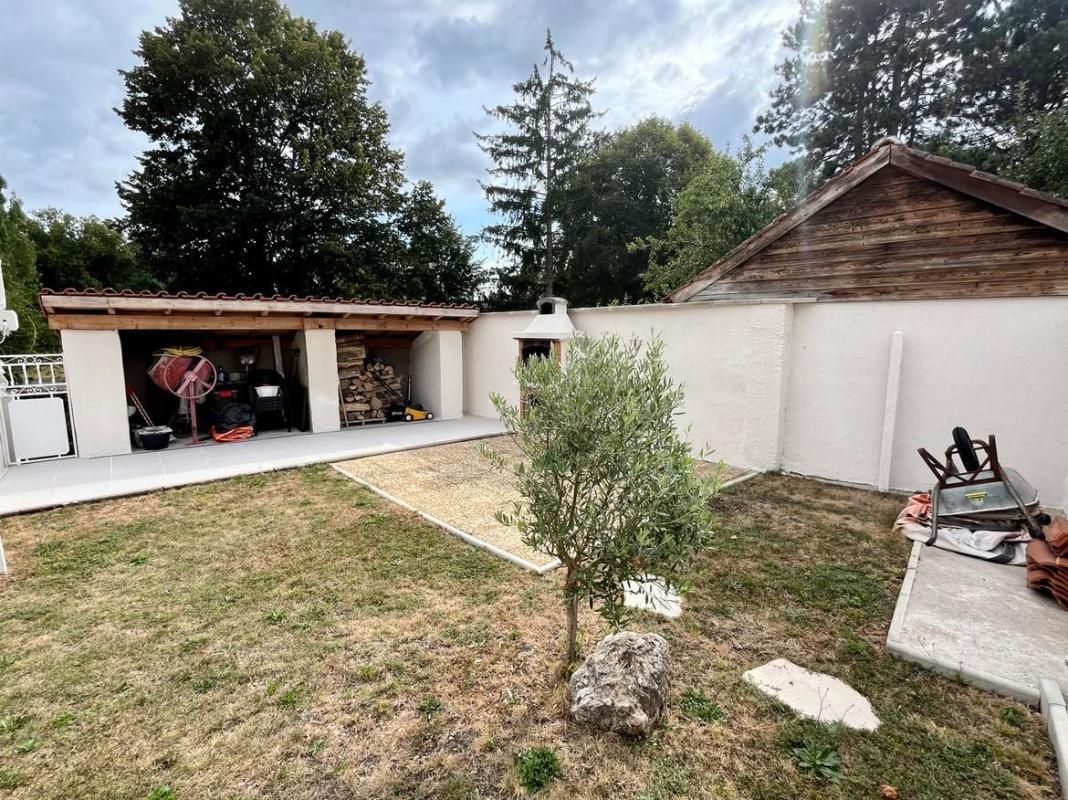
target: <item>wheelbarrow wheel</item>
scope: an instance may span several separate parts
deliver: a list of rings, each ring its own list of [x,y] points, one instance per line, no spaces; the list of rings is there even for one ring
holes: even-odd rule
[[[970,436],[967,430],[960,426],[953,428],[952,435],[954,444],[958,452],[962,466],[969,471],[977,471],[980,465]]]

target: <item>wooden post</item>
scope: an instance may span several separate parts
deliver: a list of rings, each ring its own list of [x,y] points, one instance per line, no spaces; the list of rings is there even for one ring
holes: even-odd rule
[[[888,369],[877,482],[877,488],[881,491],[887,491],[890,487],[890,477],[902,364],[903,336],[902,331],[894,331],[891,336],[890,353]]]

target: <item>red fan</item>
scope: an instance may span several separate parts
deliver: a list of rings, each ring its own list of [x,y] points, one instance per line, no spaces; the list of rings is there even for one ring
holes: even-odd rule
[[[217,376],[214,365],[207,359],[200,355],[174,355],[163,353],[149,371],[149,376],[156,385],[172,393],[185,403],[190,422],[193,443],[199,442],[197,427],[196,401],[208,395],[215,387]]]

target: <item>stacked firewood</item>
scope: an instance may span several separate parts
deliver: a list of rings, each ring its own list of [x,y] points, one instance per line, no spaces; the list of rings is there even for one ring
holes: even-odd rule
[[[377,360],[368,360],[362,333],[337,335],[337,352],[338,372],[341,388],[340,399],[342,415],[350,421],[384,419],[388,407],[402,397],[401,382],[393,365]]]

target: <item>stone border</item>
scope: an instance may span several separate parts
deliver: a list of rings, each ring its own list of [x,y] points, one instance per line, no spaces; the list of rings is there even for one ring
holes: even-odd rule
[[[540,567],[523,558],[478,538],[386,492],[335,463],[331,465],[335,470],[349,479],[391,502],[417,514],[425,520],[467,543],[524,569],[539,575],[543,575],[561,566],[560,560],[554,559]]]
[[[940,659],[932,654],[901,641],[901,634],[922,550],[926,546],[919,541],[914,541],[886,640],[887,652],[902,660],[912,662],[945,676],[962,680],[976,687],[1011,697],[1036,706],[1039,701],[1039,691],[1033,687],[982,671],[968,667],[962,663],[954,663]]]

